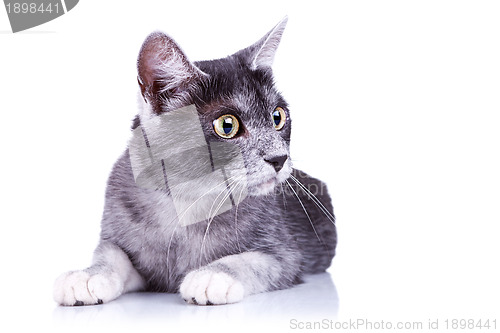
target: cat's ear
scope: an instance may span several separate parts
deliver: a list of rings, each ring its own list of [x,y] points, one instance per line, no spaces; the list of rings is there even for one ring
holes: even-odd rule
[[[142,95],[146,101],[152,105],[154,113],[161,113],[160,101],[161,102],[160,94],[163,94],[163,98],[174,97],[189,89],[190,85],[197,80],[206,75],[192,63],[188,59],[176,42],[172,38],[161,32],[154,32],[147,37],[142,46],[139,55],[137,63],[138,71],[138,80]]]
[[[270,31],[262,38],[259,41],[243,51],[247,54],[247,58],[249,62],[250,67],[252,70],[261,69],[271,68],[277,48],[278,48],[282,36],[288,20],[286,16]]]

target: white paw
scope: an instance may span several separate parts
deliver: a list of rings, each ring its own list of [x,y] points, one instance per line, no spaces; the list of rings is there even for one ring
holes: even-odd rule
[[[227,274],[222,272],[215,272],[208,269],[200,269],[202,270],[193,271],[187,274],[180,286],[180,293],[184,300],[190,304],[205,305],[214,305],[240,302],[244,296],[244,289],[242,284]]]
[[[91,305],[106,303],[118,297],[123,292],[123,283],[111,274],[99,274],[91,275],[85,271],[73,271],[62,274],[55,282],[53,295],[55,301],[59,304],[68,306]]]

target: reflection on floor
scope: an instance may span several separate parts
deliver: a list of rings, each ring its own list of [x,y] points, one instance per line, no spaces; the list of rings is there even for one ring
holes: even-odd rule
[[[292,323],[310,321],[332,320],[336,318],[338,310],[338,296],[335,286],[329,273],[305,276],[305,282],[290,289],[258,294],[247,297],[241,303],[219,306],[198,306],[186,304],[178,294],[140,293],[127,294],[112,302],[102,305],[78,307],[55,307],[53,314],[53,320],[56,327],[63,328],[68,326],[88,329],[98,327],[108,326],[128,328],[153,326],[172,327],[200,326],[204,328],[212,327],[223,328],[233,328],[237,325],[247,327],[277,325],[285,329],[291,327]]]

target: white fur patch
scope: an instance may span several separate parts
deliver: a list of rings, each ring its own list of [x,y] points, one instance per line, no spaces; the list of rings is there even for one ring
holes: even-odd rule
[[[136,291],[144,288],[144,282],[142,278],[135,269],[125,253],[118,246],[106,241],[102,241],[99,245],[94,254],[93,265],[85,270],[77,271],[71,271],[63,274],[55,281],[53,293],[54,300],[59,304],[68,306],[81,305],[91,305],[105,303],[115,299],[125,292]]]
[[[114,274],[99,274],[91,275],[85,271],[73,271],[62,274],[55,282],[54,287],[54,300],[59,304],[68,306],[79,305],[91,305],[108,302],[116,298],[122,294],[124,286],[122,281]]]
[[[180,287],[181,296],[190,304],[206,305],[215,304],[213,305],[235,303],[241,301],[244,296],[244,289],[242,284],[227,274],[222,272],[215,272],[208,268],[207,268],[191,272],[186,276]]]

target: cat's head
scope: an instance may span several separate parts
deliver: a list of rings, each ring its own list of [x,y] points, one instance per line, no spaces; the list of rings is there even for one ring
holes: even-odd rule
[[[189,105],[195,105],[203,133],[207,142],[229,143],[237,147],[243,158],[248,194],[255,196],[269,194],[277,186],[290,176],[292,169],[289,153],[291,122],[287,103],[275,87],[271,65],[287,21],[286,17],[268,33],[256,43],[225,58],[207,61],[191,62],[173,39],[160,32],[155,32],[148,36],[141,49],[138,59],[138,78],[141,94],[139,119],[135,123],[135,127],[157,117]],[[189,124],[178,124],[185,127],[184,137],[189,137],[191,129]]]

